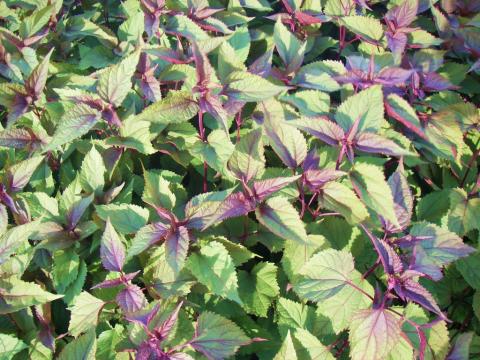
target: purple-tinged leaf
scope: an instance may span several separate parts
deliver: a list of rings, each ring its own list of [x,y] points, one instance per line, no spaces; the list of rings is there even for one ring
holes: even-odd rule
[[[191,236],[188,229],[184,226],[180,226],[168,235],[165,240],[165,251],[166,259],[171,268],[178,273],[183,267],[186,259],[191,239]]]
[[[191,199],[185,206],[185,218],[188,220],[185,226],[191,229],[201,229],[214,222],[219,207],[231,192],[230,190],[199,194]]]
[[[382,154],[392,156],[402,156],[411,154],[406,150],[402,148],[393,141],[377,134],[364,132],[358,135],[355,140],[355,147],[356,149],[364,152]]]
[[[137,323],[141,325],[145,328],[149,328],[148,327],[150,323],[157,314],[160,309],[160,304],[156,304],[151,308],[144,309],[126,314],[125,317],[127,321]]]
[[[474,333],[472,332],[463,333],[459,334],[455,340],[455,343],[446,358],[446,360],[466,360],[470,359],[469,354],[470,356],[470,348]]]
[[[361,310],[354,314],[350,324],[349,340],[351,348],[350,353],[352,360],[382,360],[386,359],[395,346],[401,340],[401,321],[399,317],[386,309],[382,308],[372,309]]]
[[[127,253],[127,259],[139,254],[153,245],[165,239],[165,237],[171,232],[170,225],[160,221],[155,223],[142,227],[136,234]]]
[[[246,183],[255,178],[265,169],[265,161],[263,144],[262,139],[262,129],[260,128],[254,130],[243,136],[240,141],[236,144],[234,151],[228,162],[228,168],[237,178],[242,180]]]
[[[386,273],[390,275],[398,274],[403,271],[403,265],[401,260],[399,256],[391,246],[383,240],[377,238],[365,225],[361,225],[362,228],[367,235],[370,239],[378,255]]]
[[[48,348],[54,352],[55,350],[55,338],[53,335],[53,330],[49,322],[45,318],[41,312],[41,308],[35,305],[34,309],[34,313],[38,321],[40,327],[40,331],[39,331],[37,336],[41,343]]]
[[[396,282],[394,287],[395,291],[402,300],[406,301],[410,300],[420,305],[426,309],[439,315],[441,318],[446,319],[445,315],[442,312],[432,295],[422,286],[417,282],[411,279],[406,279]]]
[[[409,184],[407,179],[403,173],[403,166],[399,165],[397,169],[390,177],[387,181],[392,191],[393,198],[394,202],[394,208],[397,219],[401,230],[409,226],[411,220],[413,208],[413,196],[409,187]],[[395,230],[393,226],[389,226],[388,229],[391,230]]]
[[[129,284],[126,288],[119,292],[116,298],[117,303],[122,309],[124,311],[128,313],[134,312],[139,310],[146,306],[148,303],[140,287],[133,284]]]
[[[112,225],[109,218],[107,219],[104,232],[101,239],[100,251],[100,255],[104,269],[112,271],[121,272],[125,261],[125,247],[116,231],[115,230]]]
[[[7,191],[12,193],[17,192],[23,189],[29,182],[31,177],[37,168],[42,162],[45,158],[42,156],[36,156],[31,158],[27,159],[16,164],[9,168],[7,172],[7,180],[8,182]]]
[[[0,147],[6,147],[20,149],[35,150],[43,144],[43,139],[37,138],[36,134],[30,129],[8,129],[0,132]]]
[[[452,84],[449,80],[438,74],[434,72],[430,72],[426,74],[425,75],[423,80],[424,90],[427,91],[431,92],[438,91],[442,91],[452,89],[456,89],[457,87]]]
[[[331,146],[337,146],[341,140],[346,136],[343,130],[340,126],[324,117],[318,117],[316,118],[303,118],[297,121],[292,121],[291,124],[304,131],[310,134]]]
[[[47,81],[48,73],[49,60],[54,48],[52,48],[43,59],[32,72],[28,78],[25,82],[25,88],[28,95],[32,97],[34,101],[39,98],[42,93]]]
[[[320,157],[319,157],[317,149],[315,147],[309,151],[302,165],[302,168],[305,172],[309,170],[314,170],[318,169],[320,161]]]
[[[7,123],[7,127],[9,127],[20,117],[27,112],[31,104],[32,100],[23,94],[17,93],[14,97],[13,103],[8,110]]]
[[[392,67],[388,68],[385,68],[381,70],[375,78],[375,82],[381,84],[389,86],[396,85],[404,84],[410,78],[412,74],[412,70],[403,69],[401,68]]]
[[[190,345],[196,350],[200,352],[210,359],[219,360],[233,356],[239,347],[250,343],[250,340],[238,326],[232,321],[209,311],[205,311],[198,317],[195,329],[195,337],[190,341]]]
[[[83,197],[77,201],[72,205],[68,211],[67,216],[67,229],[72,230],[77,226],[81,218],[90,205],[93,201],[94,197],[93,193],[88,196]]]
[[[306,185],[313,191],[318,191],[322,187],[328,182],[336,180],[346,175],[346,172],[330,169],[319,170],[311,169],[313,170],[308,170],[304,172],[304,177]]]
[[[255,181],[253,184],[253,190],[257,203],[262,201],[269,196],[275,193],[300,178],[300,174],[296,176],[288,177],[282,177],[263,180]]]
[[[258,75],[265,78],[269,76],[272,70],[272,65],[273,47],[269,49],[268,49],[249,66],[249,71],[254,74]]]
[[[395,94],[390,94],[384,102],[385,108],[387,115],[399,122],[409,130],[421,137],[421,138],[426,139],[426,136],[423,129],[419,119],[414,109],[410,105],[409,103],[399,96]]]
[[[174,326],[178,318],[178,315],[181,308],[183,304],[183,301],[180,301],[178,305],[176,307],[163,323],[159,326],[155,328],[157,335],[160,339],[162,339],[166,338]]]
[[[390,9],[385,16],[386,19],[394,23],[396,28],[403,28],[409,26],[415,19],[417,14],[418,8],[418,0],[404,0],[401,4]]]
[[[415,258],[415,263],[420,266],[424,264],[429,265],[434,264],[440,268],[460,258],[465,257],[474,252],[475,249],[463,243],[462,239],[456,234],[434,224],[423,222],[414,225],[410,230],[410,234],[413,238],[418,237],[422,237],[425,239],[421,241],[415,241],[413,247],[413,253],[423,250],[424,256]]]
[[[195,63],[195,68],[197,76],[197,87],[208,87],[210,84],[212,76],[214,72],[206,53],[202,51],[198,45],[194,41],[192,44],[192,53]]]
[[[389,47],[393,54],[402,54],[405,50],[407,44],[408,38],[406,34],[402,32],[397,32],[393,33],[387,32],[386,34],[388,47]]]
[[[222,221],[226,219],[245,215],[254,210],[255,210],[256,202],[253,198],[247,198],[243,192],[238,192],[230,195],[226,198],[216,210],[216,215],[203,227],[206,228],[218,222]]]
[[[132,273],[125,274],[117,278],[103,281],[100,283],[92,287],[91,289],[104,288],[109,288],[118,286],[122,284],[125,284],[134,279],[140,272],[140,269],[139,271]]]

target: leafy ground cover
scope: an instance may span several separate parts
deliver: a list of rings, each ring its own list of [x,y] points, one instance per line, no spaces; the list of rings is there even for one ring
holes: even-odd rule
[[[237,359],[287,360],[332,359],[374,360],[441,359],[480,359],[480,212],[479,141],[480,1],[375,0],[130,0],[121,1],[0,0],[0,350],[2,359],[138,359],[142,360]]]

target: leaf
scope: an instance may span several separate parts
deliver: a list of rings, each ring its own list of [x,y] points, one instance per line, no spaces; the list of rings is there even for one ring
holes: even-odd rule
[[[460,259],[455,263],[456,267],[463,277],[468,284],[475,289],[480,289],[480,269],[478,266],[480,259],[480,253],[478,251],[465,258]]]
[[[295,208],[290,204],[286,198],[280,197],[275,197],[269,199],[263,204],[258,207],[255,212],[258,221],[273,233],[287,240],[292,240],[301,243],[307,243],[307,234],[305,228],[305,226],[301,220],[299,215]]]
[[[275,356],[273,360],[297,360],[297,357],[290,333],[290,331],[288,331],[286,336],[283,341],[281,347]]]
[[[376,19],[371,17],[361,16],[346,16],[341,18],[341,24],[347,27],[350,31],[359,36],[364,40],[375,44],[380,42],[384,35],[383,28],[380,22]]]
[[[382,170],[378,167],[364,163],[356,163],[353,171],[350,175],[351,180],[355,190],[365,204],[379,215],[386,219],[396,227],[400,227],[395,213],[392,192],[386,181]]]
[[[210,359],[223,359],[234,355],[239,347],[243,345],[247,344],[251,341],[236,324],[229,320],[209,311],[204,311],[198,318],[195,327],[195,336],[189,343],[195,350],[199,351]]]
[[[254,102],[266,100],[288,89],[286,87],[277,85],[257,75],[251,73],[240,71],[236,71],[231,73],[225,81],[227,86],[225,91],[229,98],[239,101],[250,102]]]
[[[369,88],[349,97],[339,106],[335,115],[336,122],[342,127],[345,132],[352,128],[353,124],[359,119],[360,119],[357,132],[361,133],[366,131],[371,132],[378,132],[383,121],[384,112],[382,87],[379,85],[374,85]]]
[[[297,168],[303,161],[307,154],[307,144],[302,134],[296,129],[288,125],[283,121],[267,111],[268,103],[263,103],[259,106],[264,106],[264,127],[266,135],[270,138],[270,144],[277,155],[278,155],[285,165],[291,168]]]
[[[189,232],[187,228],[183,226],[180,226],[172,233],[167,236],[165,240],[166,259],[169,264],[174,271],[179,272],[183,268],[187,255],[190,242],[191,241]]]
[[[210,38],[208,34],[204,31],[196,24],[185,15],[175,15],[168,17],[168,21],[166,27],[166,31],[169,32],[180,35],[190,40],[197,42],[204,40],[208,40]]]
[[[66,345],[60,354],[57,360],[95,360],[96,358],[97,341],[96,337],[95,330],[91,329],[91,330]]]
[[[99,152],[97,151],[95,146],[93,145],[90,151],[88,152],[83,161],[79,177],[80,183],[83,189],[89,193],[94,193],[98,194],[103,191],[104,183],[104,175],[106,171],[103,159]]]
[[[345,137],[345,134],[341,127],[340,127],[335,123],[327,119],[322,117],[314,118],[310,118],[304,117],[297,121],[293,121],[292,124],[298,128],[310,134],[329,145],[333,146],[337,146],[341,140]]]
[[[378,309],[369,309],[358,311],[353,318],[350,327],[349,339],[351,346],[351,350],[350,355],[353,360],[381,360],[385,359],[400,340],[401,331],[400,320],[393,314],[385,309],[380,308]]]
[[[31,95],[34,99],[38,99],[42,93],[47,81],[48,73],[49,60],[53,51],[53,47],[47,54],[44,58],[31,73],[28,78],[25,82],[25,87],[27,94]]]
[[[465,333],[459,334],[455,340],[455,343],[453,347],[450,351],[446,359],[447,360],[465,360],[469,359],[470,351],[472,340],[474,333],[472,332]]]
[[[30,179],[37,168],[41,164],[44,159],[44,156],[35,156],[19,162],[8,169],[7,175],[9,190],[12,192],[17,192],[21,190],[29,183]]]
[[[299,271],[299,277],[294,284],[294,291],[302,298],[316,302],[319,302],[334,296],[349,284],[351,276],[354,270],[354,266],[353,257],[347,252],[328,249],[315,254]]]
[[[277,281],[277,269],[274,264],[266,262],[258,262],[253,268],[250,273],[243,271],[239,271],[238,276],[240,296],[246,310],[254,314],[262,317],[266,317],[271,304],[274,298],[279,295],[280,290]]]
[[[412,155],[411,153],[401,147],[395,142],[389,139],[379,135],[371,133],[362,133],[356,137],[355,148],[358,150],[369,153],[374,153],[400,157],[406,155]]]
[[[474,252],[475,249],[462,243],[462,239],[455,234],[436,225],[423,222],[415,224],[411,229],[409,234],[413,237],[424,238],[424,240],[418,241],[415,244],[413,248],[414,253],[418,251],[423,256],[416,259],[415,264],[420,267],[419,270],[421,271],[422,265],[434,265],[440,268],[460,258],[465,257]]]
[[[100,256],[102,261],[103,267],[107,270],[118,272],[122,271],[125,260],[125,247],[111,223],[109,217],[107,219],[104,232],[101,239],[100,250]]]
[[[101,311],[105,304],[105,302],[93,296],[84,290],[81,294],[74,298],[72,305],[68,308],[71,313],[70,321],[68,329],[69,333],[75,337],[76,337],[92,328],[96,328]]]
[[[448,228],[460,235],[462,235],[474,229],[480,230],[480,198],[469,198],[463,189],[455,188],[450,193],[450,212],[448,216]]]
[[[148,210],[139,206],[130,204],[110,204],[106,205],[98,205],[95,207],[98,215],[101,219],[105,221],[109,218],[113,227],[122,234],[126,234],[135,233],[147,223],[149,215]]]
[[[145,184],[143,193],[142,200],[153,207],[158,207],[170,210],[174,208],[176,200],[175,194],[171,191],[171,183],[167,180],[160,174],[156,172],[152,171],[144,171],[144,178]]]
[[[319,341],[317,337],[313,336],[309,331],[302,329],[296,329],[294,333],[294,338],[296,342],[300,344],[300,348],[297,353],[299,359],[312,360],[333,360],[334,358],[326,346],[325,346]]]
[[[341,183],[333,182],[327,182],[322,188],[323,195],[320,199],[322,206],[330,210],[339,212],[351,224],[357,224],[363,221],[369,216],[366,208],[363,203],[358,201],[358,198],[352,190]]]
[[[19,310],[27,308],[34,305],[40,305],[60,298],[64,295],[59,295],[53,294],[44,290],[37,284],[16,279],[11,278],[7,281],[1,281],[0,285],[2,289],[1,291],[2,301],[0,305],[0,314],[6,314],[18,311]]]
[[[199,109],[190,92],[184,91],[169,91],[168,95],[163,99],[156,102],[147,107],[139,114],[135,116],[136,121],[146,121],[165,125],[185,122],[191,119],[197,114]]]
[[[207,287],[211,291],[215,294],[226,298],[236,302],[242,305],[238,292],[237,273],[236,275],[234,264],[232,259],[223,245],[218,242],[214,241],[202,247],[199,253],[193,253],[189,258],[187,262],[187,267],[197,279],[201,283]]]
[[[407,279],[398,284],[395,285],[395,289],[398,295],[405,301],[410,300],[420,305],[424,308],[438,315],[443,319],[446,319],[438,305],[432,295],[422,286],[417,282],[411,279]]]
[[[346,71],[344,65],[340,62],[336,62],[327,60],[325,61],[319,61],[311,63],[300,68],[300,69],[292,80],[292,83],[301,87],[305,88],[318,90],[328,92],[333,92],[339,90],[340,86],[336,80],[332,77]]]
[[[393,118],[404,126],[409,130],[413,132],[422,138],[426,138],[421,124],[416,112],[410,105],[406,100],[395,94],[389,94],[385,100],[385,108],[387,115]]]
[[[124,312],[128,313],[138,311],[140,310],[148,304],[148,302],[140,287],[133,284],[129,284],[117,294],[116,300],[119,305]]]
[[[246,182],[250,181],[253,178],[259,177],[264,170],[265,166],[265,160],[262,139],[262,129],[256,129],[243,136],[240,141],[236,144],[235,148],[228,162],[228,168],[238,179],[242,179]]]
[[[88,133],[100,119],[100,114],[98,110],[94,109],[87,105],[82,103],[78,103],[68,110],[60,119],[54,134],[49,144],[44,149],[44,151],[51,151],[62,145],[66,144]]]
[[[67,249],[58,251],[53,254],[53,268],[51,272],[53,283],[57,292],[64,293],[67,287],[74,282],[77,278],[79,269],[80,259],[76,252],[71,249]]]
[[[392,192],[394,203],[394,210],[398,221],[402,229],[408,226],[410,223],[413,212],[413,204],[414,200],[409,185],[408,181],[400,167],[390,176],[388,180],[388,184]]]
[[[277,50],[286,68],[285,73],[289,74],[296,71],[302,64],[303,59],[306,47],[306,42],[302,42],[284,26],[279,18],[276,23],[274,27],[274,32],[273,39]]]
[[[9,258],[18,248],[22,246],[33,233],[38,225],[37,221],[24,224],[14,227],[10,229],[0,237],[0,264],[5,263]]]
[[[97,91],[101,98],[107,102],[117,107],[121,105],[126,96],[130,90],[132,85],[131,79],[136,69],[139,59],[140,51],[135,51],[120,62],[112,66],[101,72],[98,80]]]
[[[18,353],[28,347],[24,342],[13,336],[6,334],[0,334],[0,351],[2,352],[2,356],[6,359],[11,359]]]
[[[127,257],[128,259],[135,255],[139,254],[154,244],[164,239],[169,233],[170,227],[165,224],[161,222],[150,224],[140,228],[136,234],[128,251]]]

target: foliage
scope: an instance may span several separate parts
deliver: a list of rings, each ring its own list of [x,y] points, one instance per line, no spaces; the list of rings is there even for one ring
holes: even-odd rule
[[[480,21],[478,0],[386,0],[119,0],[91,1],[57,0],[4,0],[0,2],[0,330],[2,359],[128,359],[151,360],[226,359],[298,360],[309,359],[398,360],[413,359],[480,359],[480,222],[479,129]]]

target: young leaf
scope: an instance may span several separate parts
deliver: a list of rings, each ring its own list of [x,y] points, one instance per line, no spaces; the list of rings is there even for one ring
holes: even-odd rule
[[[288,331],[286,336],[283,341],[281,346],[278,352],[275,356],[273,360],[296,360],[298,359],[296,353],[292,340],[290,333],[290,331]]]
[[[276,23],[274,27],[274,40],[276,48],[279,54],[285,65],[285,73],[289,74],[296,71],[300,67],[302,63],[306,47],[306,42],[301,42],[295,35],[288,31],[279,18]]]
[[[166,259],[170,266],[177,272],[178,272],[183,268],[187,254],[191,239],[188,229],[184,226],[180,226],[172,233],[167,236],[165,240]]]
[[[100,255],[104,268],[111,271],[120,272],[122,271],[125,260],[125,248],[121,240],[112,225],[109,218],[107,219],[104,232],[101,239],[100,251]]]
[[[262,139],[262,131],[260,128],[250,132],[241,138],[240,142],[238,142],[233,153],[228,162],[228,168],[237,178],[247,182],[254,178],[256,178],[261,175],[265,167],[265,160]]]
[[[103,190],[104,184],[104,175],[106,171],[103,159],[99,152],[97,151],[95,146],[92,146],[91,150],[88,152],[83,161],[80,173],[80,183],[83,189],[89,193],[94,193],[99,194]]]

